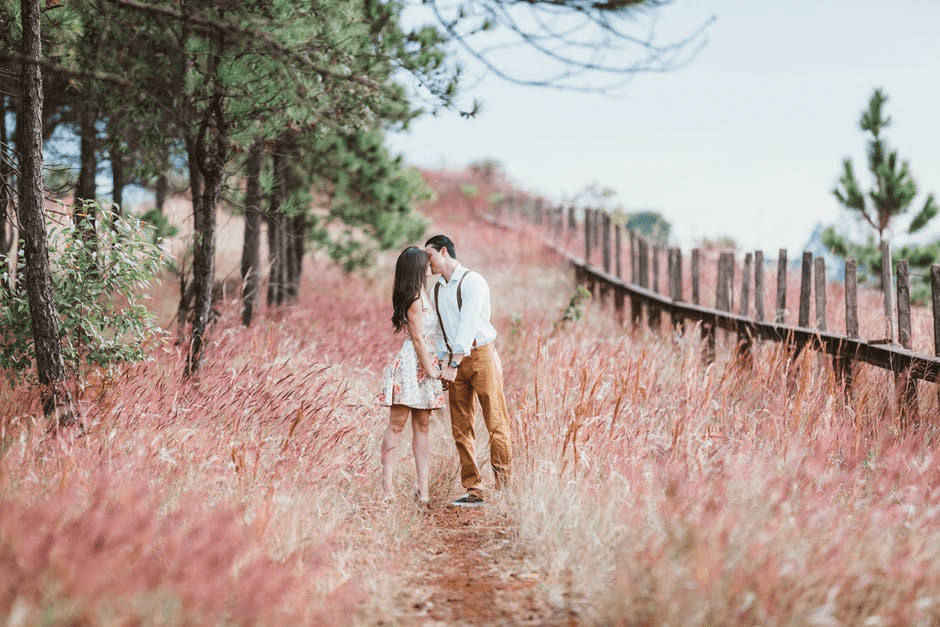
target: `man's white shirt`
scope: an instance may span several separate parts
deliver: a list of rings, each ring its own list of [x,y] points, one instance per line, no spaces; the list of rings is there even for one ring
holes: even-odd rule
[[[491,309],[489,288],[484,277],[477,272],[471,272],[458,263],[448,282],[441,276],[437,279],[441,287],[431,290],[433,296],[435,291],[439,300],[435,304],[439,311],[444,333],[454,355],[469,355],[475,341],[478,347],[494,342],[497,332],[490,322]],[[438,357],[445,360],[448,356],[448,351],[443,336],[439,334],[437,348]],[[462,306],[458,310],[457,295],[457,288],[465,274],[467,274],[460,288]]]

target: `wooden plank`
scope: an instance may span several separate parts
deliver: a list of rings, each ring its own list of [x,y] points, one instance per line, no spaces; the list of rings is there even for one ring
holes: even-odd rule
[[[764,302],[764,256],[761,250],[755,251],[754,274],[754,280],[755,292],[754,296],[755,310],[755,319],[759,321],[763,321],[765,317]]]
[[[912,345],[911,323],[909,267],[907,259],[901,259],[897,265],[897,296],[898,318],[898,340],[903,348],[910,349]],[[899,397],[899,412],[902,430],[907,430],[919,423],[918,410],[918,396],[917,383],[907,370],[898,375]]]
[[[743,316],[747,316],[749,311],[750,291],[751,276],[752,270],[753,256],[751,252],[745,253],[741,285],[741,298],[739,314]]]
[[[700,287],[699,283],[700,279],[700,262],[701,252],[697,247],[691,250],[691,278],[692,284],[691,289],[692,303],[697,305],[700,304]]]
[[[639,276],[637,264],[637,257],[638,253],[637,248],[637,237],[634,231],[629,230],[630,256],[630,274],[632,284],[638,284],[638,276]]]
[[[615,263],[616,271],[615,273],[618,278],[622,278],[622,225],[618,222],[615,226]]]
[[[605,273],[610,273],[611,269],[611,262],[612,258],[611,251],[611,222],[609,213],[604,211],[601,218],[602,230],[602,260],[603,268]]]
[[[857,294],[857,261],[853,258],[846,261],[844,281],[846,302],[845,303],[846,310],[845,311],[846,335],[851,338],[859,337],[858,301]]]
[[[591,245],[592,241],[591,234],[591,210],[586,208],[584,215],[584,226],[585,262],[589,264],[591,263]]]
[[[827,330],[826,311],[826,272],[825,259],[822,257],[817,257],[814,261],[814,287],[816,322],[816,328],[823,331]]]
[[[649,269],[648,246],[647,240],[643,237],[637,237],[638,249],[638,285],[643,288],[649,288]]]
[[[809,321],[810,301],[811,287],[812,253],[804,250],[801,265],[801,273],[800,294],[798,320],[798,326],[803,327],[809,327]]]
[[[845,296],[845,331],[848,338],[859,338],[857,287],[857,262],[853,259],[846,259],[844,278]],[[849,402],[854,376],[854,365],[850,357],[839,355],[833,355],[833,363],[835,371],[842,381],[845,401]]]
[[[930,269],[932,301],[933,324],[934,340],[934,347],[935,355],[940,355],[940,264],[933,264]],[[940,385],[937,385],[937,393],[938,407],[940,407]]]
[[[893,311],[891,269],[891,255],[890,244],[887,242],[881,242],[882,259],[881,274],[881,280],[883,295],[883,300],[885,327],[885,339],[888,343],[894,341]]]
[[[787,271],[787,253],[786,249],[780,249],[778,257],[777,285],[776,304],[776,315],[775,319],[778,324],[785,323],[786,311]]]
[[[670,292],[670,296],[674,302],[682,302],[682,259],[681,250],[677,247],[668,249],[668,268]],[[684,326],[682,317],[677,315],[673,312],[671,319],[672,325],[680,334],[684,334]]]
[[[715,308],[724,312],[728,312],[732,311],[731,285],[733,281],[734,262],[733,257],[733,253],[727,252],[722,252],[719,254],[717,283],[716,292],[716,303]]]
[[[909,279],[909,267],[907,259],[901,259],[897,265],[897,298],[898,320],[898,340],[901,346],[910,350],[912,343],[911,320],[910,290]]]

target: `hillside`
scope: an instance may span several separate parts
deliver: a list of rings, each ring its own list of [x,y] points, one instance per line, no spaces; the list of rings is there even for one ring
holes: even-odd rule
[[[390,288],[396,250],[384,254],[365,272],[347,276],[317,255],[308,255],[300,302],[282,310],[264,312],[249,330],[239,326],[235,307],[225,308],[211,335],[206,364],[195,380],[182,382],[183,350],[167,342],[144,363],[86,390],[80,401],[86,429],[82,437],[48,435],[25,390],[17,390],[0,423],[0,619],[10,625],[724,625],[924,625],[940,622],[940,482],[930,429],[902,438],[891,421],[893,385],[887,374],[862,369],[856,376],[857,395],[847,404],[827,365],[806,352],[796,360],[776,346],[763,345],[752,370],[741,370],[730,358],[730,339],[722,338],[717,363],[703,365],[699,333],[659,334],[621,327],[606,305],[578,301],[571,273],[532,237],[481,220],[489,188],[451,173],[436,173],[437,200],[425,208],[432,232],[452,235],[461,261],[488,277],[513,418],[513,485],[475,512],[445,506],[460,490],[446,411],[432,415],[431,509],[418,509],[408,496],[413,470],[407,435],[401,440],[395,503],[380,502],[379,443],[388,413],[375,401],[384,366],[401,341],[391,330]],[[156,301],[175,302],[174,282],[156,288]],[[478,186],[471,200],[461,183]]]

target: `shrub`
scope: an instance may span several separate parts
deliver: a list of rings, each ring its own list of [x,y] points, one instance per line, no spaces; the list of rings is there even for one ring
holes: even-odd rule
[[[154,244],[151,229],[135,218],[123,217],[100,211],[95,203],[85,208],[92,215],[102,216],[97,224],[86,220],[79,224],[54,225],[49,228],[50,256],[54,297],[58,316],[63,358],[68,372],[81,380],[89,367],[109,367],[117,362],[141,360],[145,357],[148,345],[162,333],[154,323],[154,313],[141,303],[147,285],[164,266],[160,248]],[[28,298],[23,288],[2,292],[0,316],[0,366],[15,382],[30,377],[34,355]],[[18,267],[26,267],[22,248]]]

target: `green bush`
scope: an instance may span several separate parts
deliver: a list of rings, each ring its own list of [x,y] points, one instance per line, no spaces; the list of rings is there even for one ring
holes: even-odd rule
[[[154,243],[152,229],[134,217],[118,217],[100,210],[94,202],[84,209],[100,217],[96,224],[86,221],[77,226],[73,224],[52,226],[48,234],[54,298],[58,314],[62,352],[67,371],[81,382],[90,368],[110,369],[115,363],[145,359],[149,348],[163,333],[154,323],[155,314],[143,304],[146,287],[164,266],[161,251]],[[0,367],[14,381],[31,380],[34,355],[28,298],[24,288],[0,293]],[[22,248],[18,267],[25,267]]]

